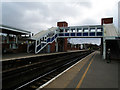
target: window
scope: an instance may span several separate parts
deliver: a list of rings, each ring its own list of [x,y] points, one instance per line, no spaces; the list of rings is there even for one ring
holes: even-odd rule
[[[101,32],[101,29],[97,29],[97,32]]]
[[[69,32],[69,29],[65,29],[65,32]]]
[[[76,32],[76,30],[73,30],[73,32]]]
[[[85,29],[84,32],[89,32],[89,30],[87,29]]]
[[[78,30],[78,32],[82,32],[82,30]]]
[[[95,32],[95,28],[93,28],[89,30],[91,31],[89,32]]]

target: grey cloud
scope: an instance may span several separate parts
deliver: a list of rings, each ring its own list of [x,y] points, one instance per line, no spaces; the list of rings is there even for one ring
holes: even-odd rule
[[[35,27],[36,29],[36,26],[34,26],[36,22],[41,23],[43,22],[45,17],[48,17],[47,16],[49,12],[44,14],[43,11],[47,9],[47,6],[42,4],[43,3],[30,3],[32,2],[24,3],[25,2],[21,3],[22,2],[17,3],[9,2],[5,2],[7,3],[3,3],[2,6],[2,22],[3,24],[19,28],[23,29],[27,29],[32,31],[35,32],[36,32],[34,28],[34,30],[31,30],[31,29]],[[25,13],[27,10],[32,11],[36,10],[38,8],[41,13],[38,13],[44,16],[44,18],[41,19],[41,18],[39,19],[38,17],[34,17],[34,16],[28,19],[29,20],[25,19],[28,17],[25,17]],[[38,28],[41,26],[37,26]],[[40,21],[37,21],[38,20]],[[32,25],[32,28],[31,27]]]
[[[3,3],[2,6],[2,23],[8,25],[18,27],[20,27],[22,23],[22,18],[24,14],[22,13],[20,12],[22,12],[21,8],[18,8],[17,5],[16,5],[12,3]],[[16,9],[17,8],[19,9]]]
[[[118,7],[118,23],[119,35],[120,33],[120,2],[119,0]]]
[[[101,24],[97,22],[98,21],[93,19],[93,18],[86,18],[85,20],[81,22],[81,26],[82,24],[85,25],[92,25]]]
[[[101,39],[99,38],[71,38],[70,41],[70,43],[73,43],[74,41],[74,44],[78,44],[79,42],[79,44],[88,43],[96,44],[100,45],[101,41]]]
[[[7,2],[2,4],[2,23],[8,25],[19,28],[29,30],[35,33],[36,33],[41,30],[44,29],[50,28],[50,26],[56,26],[57,21],[64,20],[68,20],[65,18],[70,18],[72,19],[71,22],[67,22],[70,23],[72,23],[72,20],[74,20],[74,24],[77,25],[100,24],[98,21],[101,21],[93,18],[94,17],[85,18],[83,22],[83,20],[76,20],[76,16],[78,19],[79,17],[82,18],[83,14],[83,12],[86,8],[91,10],[92,6],[91,0],[85,0],[84,2],[80,0],[77,1],[69,2],[66,3],[62,2],[29,2]]]
[[[2,4],[2,14],[3,18],[2,19],[2,23],[8,25],[23,29],[27,29],[33,32],[38,33],[36,32],[40,29],[47,29],[47,27],[45,26],[44,28],[42,24],[46,23],[47,26],[49,23],[49,26],[54,26],[52,25],[56,26],[56,22],[64,18],[69,17],[76,17],[78,13],[78,11],[71,6],[62,2],[62,3],[57,2],[53,3],[49,3],[35,2],[36,3],[30,2],[7,2]],[[29,13],[27,15],[27,12],[31,12]],[[32,30],[33,29],[35,30]]]
[[[74,5],[86,7],[87,8],[91,8],[92,7],[92,3],[89,1],[84,1],[86,2],[82,1],[84,2],[75,2]]]
[[[81,1],[77,0],[79,1],[68,2],[64,3],[64,2],[30,2],[6,2],[2,3],[2,23],[6,25],[12,26],[18,28],[23,29],[36,33],[42,30],[44,30],[53,26],[56,26],[57,21],[63,20],[67,20],[70,19],[68,23],[68,24],[74,22],[75,25],[86,25],[97,24],[101,24],[97,21],[101,21],[92,17],[84,18],[86,19],[81,19],[85,15],[82,15],[86,12],[82,12],[87,9],[87,10],[91,10],[92,6],[91,0],[85,0],[84,2],[80,0]],[[78,39],[74,39],[75,43],[76,43],[81,40]],[[93,38],[91,42],[97,42]],[[104,14],[106,15],[110,14],[109,12],[108,14]],[[87,41],[90,41],[88,40],[84,39]],[[111,13],[113,13],[112,11]],[[97,43],[99,43],[98,41]]]

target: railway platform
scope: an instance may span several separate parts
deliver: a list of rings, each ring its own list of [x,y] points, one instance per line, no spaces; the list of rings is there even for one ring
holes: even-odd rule
[[[68,53],[75,52],[86,51],[84,50],[71,50],[73,51],[62,52],[48,53],[41,53],[37,54],[31,53],[15,53],[17,54],[14,53],[10,54],[12,53],[7,54],[3,54],[2,57],[2,61],[6,61],[20,59],[27,58],[36,57],[43,56],[54,55]]]
[[[118,76],[118,66],[120,62],[120,61],[111,60],[111,63],[107,63],[104,59],[103,61],[101,54],[100,56],[100,52],[96,51],[82,59],[82,60],[73,65],[68,69],[63,72],[51,80],[51,81],[44,85],[38,88],[38,90],[42,88],[43,90],[49,88],[65,88],[63,89],[71,88],[78,89],[82,90],[79,88],[104,88],[109,89],[111,88],[115,90],[118,90],[119,85],[118,80],[119,82],[118,78],[119,74]]]

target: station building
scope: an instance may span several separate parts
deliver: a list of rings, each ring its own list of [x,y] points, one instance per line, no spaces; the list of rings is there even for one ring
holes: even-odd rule
[[[0,36],[2,40],[2,42],[0,43],[2,47],[2,52],[3,54],[8,53],[12,53],[23,52],[27,52],[27,44],[28,46],[27,38],[31,37],[31,32],[24,30],[8,26],[4,25],[0,25]]]

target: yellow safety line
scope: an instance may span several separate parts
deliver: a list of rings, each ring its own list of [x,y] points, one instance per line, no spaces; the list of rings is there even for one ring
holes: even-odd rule
[[[88,60],[83,64],[82,64],[80,68],[78,69],[81,70],[84,65],[85,65]],[[84,59],[89,59],[93,56],[89,57],[88,57]]]
[[[75,90],[78,90],[80,87],[83,81],[83,80],[85,77],[88,71],[90,66],[93,61],[93,57],[89,64],[87,68],[82,77],[77,86]]]

